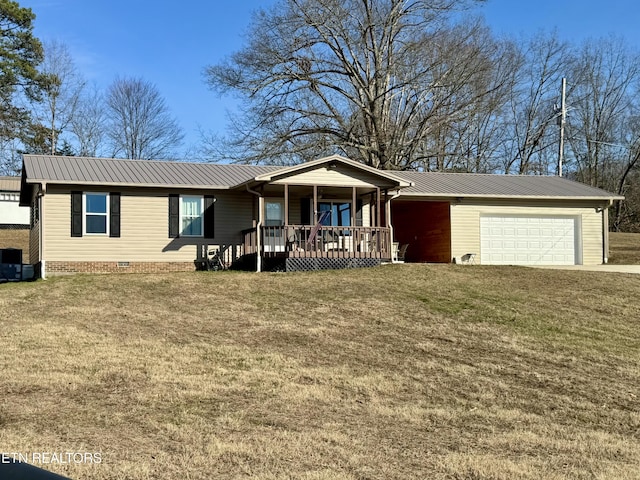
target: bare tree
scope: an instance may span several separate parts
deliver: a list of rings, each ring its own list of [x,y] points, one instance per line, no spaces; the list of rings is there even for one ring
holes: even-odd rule
[[[425,144],[439,125],[461,112],[467,104],[487,92],[465,92],[465,85],[484,74],[488,68],[472,39],[481,27],[477,23],[458,28],[449,26],[450,15],[454,10],[470,5],[474,1],[450,0],[282,0],[273,9],[256,14],[247,46],[223,63],[208,67],[205,73],[210,87],[221,92],[235,91],[246,99],[245,117],[235,124],[230,147],[221,153],[238,161],[287,163],[296,162],[336,149],[371,166],[386,169],[412,168],[426,160]]]
[[[103,145],[105,138],[105,130],[107,122],[104,96],[94,84],[91,89],[85,89],[79,100],[75,113],[71,121],[69,129],[75,138],[75,142],[77,146],[76,151],[77,155],[84,156],[96,156]]]
[[[51,41],[44,44],[44,59],[39,68],[41,75],[44,80],[40,101],[32,104],[31,109],[36,123],[31,130],[32,134],[28,142],[31,149],[39,150],[43,153],[57,154],[59,136],[63,133],[74,117],[79,99],[85,84],[85,80],[78,71],[66,45],[57,41]]]
[[[629,48],[622,39],[612,37],[586,42],[579,53],[573,76],[575,85],[569,97],[569,101],[574,110],[571,114],[569,125],[569,145],[576,162],[577,178],[584,183],[613,190],[617,188],[617,181],[620,163],[627,163],[624,159],[629,153],[620,149],[619,145],[628,145],[631,149],[636,140],[630,129],[634,124],[630,120],[637,112],[639,104],[635,88],[640,80],[640,56]]]
[[[184,138],[182,130],[175,119],[170,115],[168,107],[155,85],[141,79],[125,78],[117,78],[108,89],[106,97],[108,124],[107,135],[111,143],[114,155],[121,155],[133,159],[159,159],[171,157]]]
[[[521,60],[518,65],[517,80],[510,99],[510,114],[505,131],[509,136],[504,143],[505,147],[503,169],[505,173],[527,174],[531,173],[548,174],[548,168],[543,160],[547,148],[556,144],[557,140],[554,136],[557,116],[554,111],[554,106],[557,102],[561,79],[569,69],[571,51],[568,44],[559,40],[556,33],[547,34],[539,33],[530,39],[523,47]]]
[[[476,172],[487,173],[499,169],[497,154],[504,140],[505,124],[505,112],[515,81],[521,58],[517,46],[511,41],[496,42],[488,29],[477,31],[474,37],[477,61],[484,66],[485,75],[477,75],[465,82],[465,86],[457,96],[464,92],[470,100],[463,102],[463,106],[455,115],[445,114],[449,121],[441,124],[436,131],[445,148],[437,157],[444,156],[436,163],[436,167],[430,166],[428,170]]]

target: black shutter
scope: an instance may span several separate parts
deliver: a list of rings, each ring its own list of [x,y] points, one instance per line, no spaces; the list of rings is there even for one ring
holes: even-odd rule
[[[110,237],[120,237],[120,193],[116,192],[109,193],[110,204],[109,215],[110,217],[109,234]]]
[[[71,194],[71,237],[82,237],[83,229],[83,220],[82,216],[83,210],[83,196],[82,192],[72,191]]]
[[[363,226],[363,221],[362,210],[363,204],[362,199],[356,199],[356,224],[355,226],[359,227]]]
[[[211,239],[215,237],[215,231],[214,227],[215,223],[215,216],[214,212],[215,196],[204,196],[204,237]]]
[[[301,206],[301,225],[311,225],[311,199],[307,198],[300,198]]]
[[[179,200],[179,195],[175,194],[170,194],[169,197],[169,238],[175,238],[179,237],[180,225]]]

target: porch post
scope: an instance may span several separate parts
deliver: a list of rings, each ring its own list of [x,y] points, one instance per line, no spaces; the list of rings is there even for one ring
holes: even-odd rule
[[[317,185],[313,185],[313,219],[312,224],[316,226],[318,218],[317,212],[318,214],[318,189]]]
[[[288,184],[284,184],[284,225],[286,228],[289,224],[289,188]]]
[[[356,227],[356,215],[357,201],[357,197],[356,186],[352,187],[352,198],[351,219],[351,223],[352,227]]]
[[[380,211],[381,205],[381,191],[379,187],[377,187],[376,190],[376,227],[380,227],[381,225],[381,209]]]
[[[262,194],[258,198],[258,222],[256,232],[257,263],[257,267],[256,271],[261,273],[262,265],[262,230],[264,211],[264,198]]]
[[[391,258],[392,262],[396,260],[394,257],[394,250],[393,246],[394,238],[394,234],[391,219],[391,198],[388,194],[388,190],[385,190],[385,212],[386,226],[389,230],[389,246],[391,250]]]

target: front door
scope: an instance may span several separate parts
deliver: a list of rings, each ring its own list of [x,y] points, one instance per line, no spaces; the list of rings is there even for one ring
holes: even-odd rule
[[[284,252],[285,250],[284,225],[284,203],[283,199],[271,198],[273,199],[265,198],[264,249],[265,252]]]

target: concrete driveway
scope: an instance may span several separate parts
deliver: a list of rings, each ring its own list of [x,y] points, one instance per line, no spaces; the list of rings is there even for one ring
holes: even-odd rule
[[[607,264],[602,265],[580,265],[558,266],[535,266],[534,268],[556,269],[569,270],[585,271],[608,272],[621,273],[640,274],[640,265],[629,265]]]

